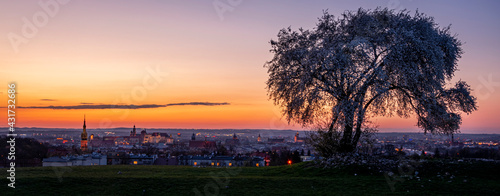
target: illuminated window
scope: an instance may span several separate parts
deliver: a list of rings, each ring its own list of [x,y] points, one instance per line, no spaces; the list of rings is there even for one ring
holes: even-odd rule
[[[229,166],[232,166],[232,163],[229,163]]]
[[[136,164],[139,162],[135,161],[133,163],[134,165],[138,165]]]
[[[197,166],[197,162],[194,162],[194,166]]]
[[[214,166],[214,162],[212,162],[211,165]]]
[[[221,164],[218,162],[217,165],[218,166]]]
[[[256,163],[256,167],[259,167],[259,163]]]

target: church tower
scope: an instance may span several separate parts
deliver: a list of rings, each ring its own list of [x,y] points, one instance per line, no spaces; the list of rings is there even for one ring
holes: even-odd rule
[[[135,137],[136,135],[136,129],[135,124],[133,128],[133,129],[130,134],[131,137]]]
[[[258,142],[261,142],[261,137],[260,132],[257,139]]]
[[[84,153],[85,152],[88,150],[87,141],[87,135],[86,128],[85,115],[84,117],[83,132],[82,131],[81,138],[81,149]]]

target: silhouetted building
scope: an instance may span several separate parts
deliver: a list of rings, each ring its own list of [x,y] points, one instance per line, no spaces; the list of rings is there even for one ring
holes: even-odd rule
[[[98,154],[85,154],[87,155],[74,156],[58,157],[60,156],[45,158],[43,160],[43,165],[44,167],[49,166],[53,167],[56,166],[80,166],[101,165],[106,165],[107,163],[107,157],[106,155]]]
[[[85,152],[88,150],[87,141],[87,137],[86,126],[85,115],[84,117],[83,132],[82,131],[81,138],[81,149],[84,153]]]
[[[270,143],[284,143],[284,139],[282,138],[269,138],[268,141]]]
[[[201,166],[226,167],[246,166],[255,167],[260,167],[265,166],[265,160],[260,157],[244,157],[238,156],[234,157],[228,156],[180,156],[178,161],[179,165]]]
[[[157,155],[153,155],[137,154],[138,155],[131,154],[127,154],[123,152],[116,152],[112,153],[108,153],[107,158],[107,165],[153,165],[153,164],[158,157]]]
[[[195,141],[193,140],[189,141],[189,148],[192,149],[203,149],[212,150],[217,148],[215,141],[206,141],[206,139],[205,137],[205,141]]]
[[[136,135],[136,129],[135,124],[133,128],[133,129],[130,134],[130,137],[135,137]]]
[[[238,145],[240,144],[239,140],[235,133],[234,132],[233,137],[232,139],[226,139],[226,145],[232,145],[230,146]]]

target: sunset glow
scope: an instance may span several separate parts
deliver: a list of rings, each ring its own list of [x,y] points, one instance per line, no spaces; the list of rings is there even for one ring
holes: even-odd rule
[[[146,4],[140,1],[122,3],[75,0],[50,8],[55,13],[47,13],[37,1],[0,2],[0,16],[3,20],[0,29],[0,113],[6,113],[8,82],[16,83],[17,96],[16,127],[81,128],[85,114],[88,129],[138,126],[143,128],[252,129],[306,129],[297,124],[289,124],[281,117],[280,108],[268,99],[265,83],[268,75],[263,65],[272,58],[269,41],[276,38],[278,31],[289,26],[293,29],[313,27],[323,10],[328,9],[330,14],[339,15],[346,10],[355,10],[362,5],[367,9],[390,6],[387,1],[353,2],[333,3],[329,1],[297,2],[282,4],[263,1],[245,1],[220,16],[210,1],[194,3],[178,1],[172,2],[156,1]],[[500,133],[499,117],[500,113],[500,55],[500,24],[492,19],[500,19],[499,2],[481,3],[470,1],[423,2],[402,0],[396,9],[418,10],[433,17],[441,27],[452,23],[451,31],[464,41],[464,53],[453,81],[464,80],[470,84],[478,100],[479,110],[469,115],[463,115],[461,131],[465,133]],[[381,131],[418,131],[415,118],[380,117],[372,120],[378,124]],[[169,105],[164,107],[129,109],[58,109],[28,107],[75,106],[82,105]],[[14,34],[23,37],[26,42],[20,43],[11,40]],[[3,116],[0,120],[1,127],[6,126],[7,120]],[[37,17],[37,13],[45,13],[48,18]],[[35,32],[25,28],[33,24]],[[27,31],[34,35],[25,36]]]

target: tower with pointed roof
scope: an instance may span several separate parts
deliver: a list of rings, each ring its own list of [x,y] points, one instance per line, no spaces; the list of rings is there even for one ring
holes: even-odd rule
[[[87,137],[86,126],[85,115],[84,117],[83,132],[82,131],[81,138],[81,149],[84,153],[85,152],[88,150],[87,141]]]
[[[135,124],[133,128],[133,129],[130,134],[130,137],[134,137],[138,134],[136,134],[136,129]]]

